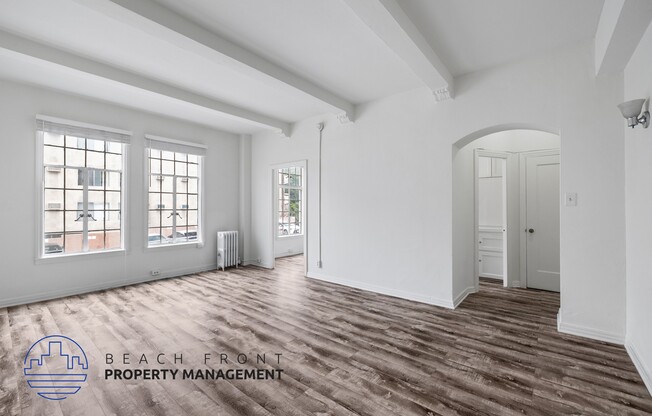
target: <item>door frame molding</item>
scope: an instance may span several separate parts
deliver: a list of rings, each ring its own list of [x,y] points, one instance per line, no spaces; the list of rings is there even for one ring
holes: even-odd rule
[[[519,229],[522,233],[526,232],[527,226],[527,160],[529,157],[550,156],[560,156],[560,175],[561,173],[561,160],[560,149],[548,149],[544,150],[539,150],[523,152],[519,153],[519,167],[520,173],[519,180],[520,202],[519,213],[520,220]],[[520,279],[521,287],[527,288],[527,238],[520,238]],[[561,182],[560,189],[561,191]]]
[[[474,180],[474,195],[473,199],[474,209],[474,281],[476,291],[479,291],[479,261],[480,257],[478,244],[480,231],[479,233],[479,157],[486,157],[499,158],[504,160],[503,183],[503,214],[506,218],[508,208],[507,203],[508,199],[507,192],[507,175],[508,159],[513,154],[503,151],[495,151],[476,148],[474,151],[474,166],[473,170]],[[507,286],[508,279],[507,236],[507,224],[503,224],[503,286]]]
[[[304,268],[304,276],[307,276],[308,270],[308,189],[307,183],[308,179],[308,159],[301,159],[295,161],[271,165],[272,207],[271,213],[272,219],[271,258],[272,256],[271,267],[274,270],[276,261],[276,255],[275,253],[278,227],[278,178],[277,171],[282,168],[293,167],[302,167],[302,212],[303,242]]]

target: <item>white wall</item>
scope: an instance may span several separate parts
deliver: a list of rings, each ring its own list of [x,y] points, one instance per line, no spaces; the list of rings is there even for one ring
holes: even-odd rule
[[[304,244],[304,240],[303,235],[297,236],[291,236],[277,237],[275,243],[275,258],[294,255],[303,253]]]
[[[8,238],[0,239],[2,271],[0,275],[0,306],[23,303],[34,300],[125,284],[151,278],[150,270],[159,269],[162,277],[215,268],[216,262],[216,246],[215,231],[222,229],[238,229],[238,159],[239,145],[237,136],[167,118],[38,88],[0,81],[0,142],[4,145],[0,157],[0,193],[3,199],[0,205],[0,216],[4,218],[3,231]],[[43,114],[132,131],[134,135],[128,150],[127,240],[128,252],[124,255],[102,255],[80,258],[50,260],[47,264],[35,264],[35,221],[39,208],[35,206],[36,191],[35,174],[35,114]],[[146,221],[144,189],[144,133],[203,143],[208,145],[204,171],[204,190],[205,246],[201,248],[175,248],[145,249]]]
[[[652,240],[650,236],[652,232],[652,166],[650,162],[652,155],[652,127],[645,129],[639,126],[633,129],[625,129],[626,165],[627,240],[627,346],[647,384],[648,388],[652,393],[652,333],[650,319],[652,315],[652,278],[649,259],[652,252]],[[647,30],[636,51],[625,70],[625,91],[624,100],[652,97],[652,28],[652,24]],[[624,127],[625,122],[621,120]]]
[[[323,163],[323,269],[317,268],[314,247],[315,217],[308,218],[309,275],[324,279],[451,307],[472,286],[473,266],[472,244],[473,222],[462,207],[472,206],[470,197],[453,184],[453,171],[467,171],[468,167],[453,163],[454,143],[461,147],[476,138],[502,129],[498,126],[537,127],[561,134],[562,191],[578,192],[579,206],[562,210],[561,220],[562,322],[568,327],[581,327],[604,338],[623,339],[625,326],[624,251],[624,153],[622,121],[614,106],[622,100],[622,76],[597,80],[593,76],[593,54],[589,44],[575,45],[527,60],[457,78],[455,99],[437,104],[429,91],[415,90],[361,105],[354,124],[341,126],[332,118],[325,120]],[[314,192],[317,133],[314,119],[297,124],[290,140],[267,134],[255,135],[253,142],[253,221],[265,221],[271,202],[268,177],[263,166],[291,158],[308,159],[310,179],[308,192]],[[273,255],[265,244],[271,237],[271,227],[254,227],[255,252],[266,263]]]

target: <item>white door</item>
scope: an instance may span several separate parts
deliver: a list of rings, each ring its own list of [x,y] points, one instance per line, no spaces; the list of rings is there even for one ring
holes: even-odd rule
[[[526,160],[526,223],[527,287],[560,292],[560,200],[559,191],[560,169],[559,155],[549,155],[547,156],[529,156]]]

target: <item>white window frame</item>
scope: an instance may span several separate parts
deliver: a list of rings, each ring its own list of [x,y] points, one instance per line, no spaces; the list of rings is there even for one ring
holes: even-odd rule
[[[143,162],[144,182],[143,186],[144,204],[144,248],[147,250],[157,250],[173,248],[200,248],[204,247],[204,188],[204,167],[208,146],[198,143],[178,140],[147,134],[145,135],[146,143]],[[193,154],[198,156],[198,203],[198,213],[197,240],[193,241],[185,241],[153,245],[149,245],[149,189],[150,165],[149,161],[150,149],[157,147],[152,147],[152,142],[156,142],[160,144],[168,144],[172,147],[177,147],[179,153]],[[173,202],[172,211],[176,213],[176,178],[185,177],[182,175],[168,175],[160,174],[160,176],[173,177]],[[176,230],[176,220],[177,216],[173,214],[173,234]],[[173,238],[176,240],[176,233]],[[199,150],[197,153],[193,149]]]
[[[284,164],[283,166],[279,166],[274,169],[274,182],[275,186],[274,195],[274,206],[275,220],[274,224],[275,228],[274,234],[276,239],[282,239],[296,237],[303,237],[305,233],[305,205],[304,201],[305,197],[305,174],[306,168],[301,164],[294,165],[288,164]],[[278,227],[279,213],[278,205],[280,196],[279,194],[280,188],[286,188],[290,190],[294,189],[300,191],[301,197],[300,203],[301,207],[301,233],[291,234],[279,234]],[[301,168],[301,186],[284,185],[280,184],[278,178],[279,171],[290,168]]]
[[[45,219],[45,179],[44,172],[46,167],[44,161],[44,136],[36,126],[35,134],[36,149],[35,153],[36,161],[35,165],[36,191],[36,206],[40,208],[36,210],[35,227],[36,234],[35,255],[35,264],[65,261],[92,256],[104,256],[124,255],[127,251],[127,237],[125,232],[128,228],[128,218],[125,207],[128,205],[127,174],[129,141],[122,143],[121,188],[120,192],[121,240],[121,247],[117,249],[88,251],[45,255],[44,229]],[[74,128],[91,130],[125,136],[132,136],[132,132],[108,127],[54,117],[37,114],[36,118],[37,122],[44,122],[55,123],[70,126]],[[65,166],[50,166],[48,167],[60,168],[65,175]],[[83,168],[85,178],[89,168]],[[85,186],[84,193],[86,195],[89,188]],[[87,209],[87,203],[85,202],[83,207]],[[85,195],[84,202],[88,200]],[[83,229],[87,231],[87,225]],[[81,168],[71,167],[77,169]]]

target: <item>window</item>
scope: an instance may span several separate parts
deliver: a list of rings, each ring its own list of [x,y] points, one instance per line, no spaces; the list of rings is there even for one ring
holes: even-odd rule
[[[148,138],[150,145],[147,151],[148,179],[148,247],[200,242],[201,238],[201,190],[200,183],[201,177],[202,149],[187,145],[181,145],[168,142],[161,138],[154,139]]]
[[[74,122],[45,118],[37,120],[39,135],[42,141],[43,155],[43,217],[41,228],[43,235],[41,257],[47,257],[65,254],[76,254],[124,249],[123,226],[123,214],[121,210],[124,156],[128,133],[99,130],[81,124],[77,126]]]
[[[289,167],[287,168],[278,169],[277,173],[278,183],[278,225],[277,236],[303,235],[302,220],[302,190],[303,182],[302,167]]]

